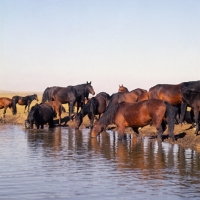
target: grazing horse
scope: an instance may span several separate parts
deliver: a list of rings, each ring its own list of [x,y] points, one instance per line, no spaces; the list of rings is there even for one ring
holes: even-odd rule
[[[120,92],[112,94],[107,108],[108,109],[114,105],[116,105],[122,102],[124,102],[133,103],[138,102],[139,98],[143,93],[147,93],[147,91],[143,89],[139,88],[138,88],[136,89],[135,89],[129,92]],[[145,99],[144,96],[142,100]]]
[[[125,87],[122,85],[121,86],[119,85],[118,93],[119,92],[129,92],[129,90]]]
[[[99,115],[99,119],[102,113],[103,114],[105,112],[107,105],[107,101],[109,100],[110,96],[110,95],[105,92],[101,92],[96,95],[96,96],[91,98],[87,103],[81,110],[80,112],[76,114],[75,119],[75,128],[79,128],[83,121],[84,116],[88,115],[88,117],[90,120],[90,128],[92,128],[93,127],[95,115]]]
[[[17,113],[16,104],[18,103],[20,105],[25,105],[24,114],[27,107],[28,105],[28,113],[29,111],[30,105],[33,100],[39,101],[38,100],[37,94],[32,94],[34,95],[29,95],[24,97],[18,96],[14,96],[13,95],[12,100],[15,107],[16,111],[15,115]]]
[[[69,116],[71,119],[71,115],[73,112],[73,108],[75,104],[75,102],[80,101],[81,101],[83,104],[85,100],[85,96],[89,94],[90,92],[93,96],[95,94],[94,90],[91,84],[91,82],[89,83],[87,82],[86,84],[82,84],[74,86],[62,87],[57,87],[53,92],[52,98],[53,100],[61,102],[63,104],[68,103],[69,105]]]
[[[61,125],[61,120],[62,108],[62,104],[60,102],[54,101],[50,101],[48,102],[42,103],[39,105],[43,104],[50,105],[52,108],[54,112],[54,117],[58,117],[59,119],[59,125]]]
[[[128,103],[124,102],[113,107],[107,110],[99,120],[95,124],[92,130],[91,135],[92,137],[96,137],[98,135],[104,130],[105,130],[108,125],[113,123],[117,126],[119,139],[122,139],[124,135],[124,131],[126,127],[131,127],[136,134],[139,135],[138,128],[148,125],[153,122],[153,123],[157,130],[158,135],[158,139],[162,141],[162,134],[166,129],[166,119],[167,117],[168,131],[170,137],[174,142],[174,121],[176,113],[176,109],[168,103],[161,100],[155,99],[147,100],[135,103]]]
[[[4,109],[3,115],[5,118],[6,111],[8,107],[10,108],[14,116],[15,112],[15,107],[13,106],[12,99],[5,97],[0,97],[0,109]]]

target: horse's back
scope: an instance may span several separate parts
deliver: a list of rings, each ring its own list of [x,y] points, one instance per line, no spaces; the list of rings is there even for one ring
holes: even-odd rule
[[[173,105],[175,105],[180,104],[182,99],[181,96],[181,91],[182,83],[174,85],[172,84],[159,84],[154,86],[149,89],[149,99],[160,99],[168,102]]]
[[[146,100],[139,102],[133,103],[129,103],[123,102],[125,103],[120,104],[119,108],[115,116],[115,120],[118,124],[121,123],[120,120],[123,120],[123,123],[127,124],[127,126],[144,126],[150,123],[150,121],[158,118],[161,120],[164,116],[166,112],[167,107],[163,100],[156,99],[148,99],[150,100]]]
[[[3,108],[5,106],[11,106],[12,104],[12,99],[11,99],[7,97],[0,97],[0,108]]]
[[[74,86],[69,86],[65,87],[57,87],[53,92],[52,98],[56,101],[58,101],[62,103],[67,103],[71,101],[75,101],[76,99],[76,90],[72,87]]]

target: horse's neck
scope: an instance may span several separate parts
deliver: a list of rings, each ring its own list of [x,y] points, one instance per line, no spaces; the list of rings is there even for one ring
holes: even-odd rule
[[[80,84],[82,85],[78,85],[74,86],[74,88],[76,91],[78,95],[80,95],[84,93],[85,92],[86,84]]]

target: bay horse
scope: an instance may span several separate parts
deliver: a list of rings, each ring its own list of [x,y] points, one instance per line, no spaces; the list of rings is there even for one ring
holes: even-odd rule
[[[62,104],[60,102],[56,101],[48,101],[50,102],[40,103],[41,106],[41,104],[45,104],[51,106],[54,112],[54,117],[58,117],[59,119],[59,125],[61,125],[61,120],[62,108]]]
[[[24,114],[26,109],[28,106],[28,113],[29,111],[31,102],[34,100],[39,101],[39,100],[37,96],[37,94],[32,94],[34,95],[29,95],[24,97],[20,96],[13,96],[12,99],[13,103],[15,107],[16,112],[15,115],[17,112],[16,106],[17,102],[18,104],[23,106],[23,105],[25,106],[24,110]]]
[[[6,111],[8,107],[11,109],[13,116],[15,113],[15,107],[13,106],[12,99],[11,99],[7,97],[0,97],[0,109],[4,109],[3,114],[4,118],[5,117]]]
[[[175,139],[174,134],[174,125],[175,121],[176,109],[167,102],[157,99],[150,99],[139,102],[135,103],[128,103],[124,102],[117,105],[107,110],[99,120],[95,123],[93,128],[91,132],[91,137],[96,137],[103,131],[104,131],[109,124],[114,124],[117,126],[118,134],[118,139],[122,139],[124,135],[124,131],[126,127],[131,127],[138,137],[139,133],[138,131],[139,127],[143,127],[152,123],[156,127],[159,141],[162,141],[162,134],[166,129],[166,119],[167,117],[168,130],[168,134],[172,141]]]
[[[177,122],[182,124],[183,122],[186,111],[186,105],[182,100],[181,89],[186,82],[181,82],[183,83],[175,84],[158,84],[154,86],[149,89],[149,99],[160,99],[166,101],[172,105],[178,108]]]
[[[109,102],[108,105],[107,109],[108,109],[114,105],[116,105],[122,102],[134,103],[139,101],[139,97],[144,93],[147,93],[147,91],[143,89],[139,88],[135,89],[129,92],[120,92],[112,94]],[[144,100],[149,99],[146,97],[146,99],[145,99],[145,95],[144,97],[140,99],[143,100]]]
[[[104,92],[101,92],[96,95],[96,96],[89,99],[86,105],[82,108],[80,112],[76,114],[74,120],[76,130],[77,129],[79,128],[83,121],[83,119],[87,114],[90,121],[90,128],[92,128],[94,123],[95,115],[99,115],[99,118],[105,111],[107,106],[107,102],[110,98],[110,95],[108,93]]]
[[[73,112],[73,108],[75,104],[75,102],[79,101],[80,102],[81,100],[82,104],[83,104],[85,100],[85,96],[89,97],[88,96],[90,92],[93,96],[95,94],[94,90],[91,84],[91,83],[87,82],[86,84],[82,84],[74,86],[62,87],[57,87],[53,92],[52,96],[52,100],[57,101],[58,101],[63,104],[64,104],[68,103],[69,107],[69,115],[70,119]]]
[[[124,87],[123,84],[121,85],[119,85],[118,92],[128,92],[130,91],[126,88],[128,87]]]

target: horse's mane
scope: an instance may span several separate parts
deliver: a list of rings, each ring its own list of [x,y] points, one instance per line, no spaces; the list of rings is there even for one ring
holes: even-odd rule
[[[114,118],[120,104],[116,104],[118,105],[114,105],[112,106],[104,112],[103,116],[100,118],[98,122],[101,124],[104,124],[102,125],[106,126],[113,123]]]

